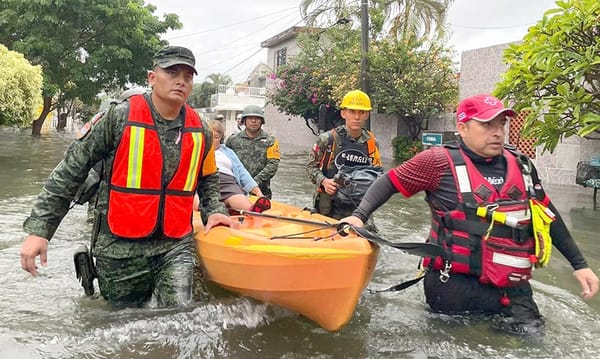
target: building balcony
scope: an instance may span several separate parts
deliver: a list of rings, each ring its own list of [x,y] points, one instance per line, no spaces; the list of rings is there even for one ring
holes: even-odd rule
[[[219,85],[217,94],[211,95],[211,107],[213,111],[242,111],[247,105],[256,105],[264,107],[266,103],[266,88],[262,87],[254,87],[235,85]]]

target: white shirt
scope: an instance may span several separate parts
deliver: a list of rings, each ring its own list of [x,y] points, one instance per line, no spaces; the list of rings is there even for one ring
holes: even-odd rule
[[[233,169],[232,171],[233,166],[232,162],[227,156],[224,152],[221,151],[221,147],[219,147],[215,152],[216,163],[218,168],[218,172],[234,176]]]

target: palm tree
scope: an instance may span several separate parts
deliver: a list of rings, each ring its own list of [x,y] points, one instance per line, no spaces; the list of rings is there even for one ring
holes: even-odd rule
[[[391,17],[391,20],[390,35],[401,38],[405,38],[411,35],[417,36],[430,34],[433,29],[438,36],[443,35],[446,11],[453,0],[380,0],[384,7],[385,13]],[[392,18],[391,14],[395,14]]]
[[[219,86],[222,85],[228,85],[232,84],[232,80],[230,76],[225,74],[218,73],[214,73],[209,75],[208,75],[205,80],[210,83],[214,84],[216,90],[218,91]]]
[[[300,12],[305,21],[308,26],[319,26],[321,25],[328,26],[335,23],[339,19],[351,17],[357,17],[360,13],[360,0],[349,3],[345,0],[302,0],[300,6]]]
[[[434,32],[438,36],[443,35],[446,10],[454,0],[370,0],[370,8],[382,11],[387,25],[389,35],[399,38],[405,38],[409,36],[419,37],[428,35]],[[330,25],[339,19],[346,17],[360,18],[360,0],[302,0],[299,8],[308,26],[323,25]]]

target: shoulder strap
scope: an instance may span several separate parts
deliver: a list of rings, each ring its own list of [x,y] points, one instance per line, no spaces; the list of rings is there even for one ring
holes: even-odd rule
[[[530,158],[518,151],[514,147],[506,149],[511,153],[516,156],[518,164],[521,169],[522,175],[528,192],[530,197],[535,198],[541,201],[546,201],[546,195],[544,191],[536,169],[533,165]]]
[[[370,155],[374,154],[377,150],[377,142],[375,136],[372,132],[367,130],[368,136],[369,134],[369,138],[367,141],[367,147],[368,155]]]
[[[321,171],[325,171],[329,166],[329,165],[334,148],[334,136],[333,132],[335,132],[335,129],[332,130],[327,132],[328,138],[328,143],[323,157],[321,161]]]
[[[459,147],[458,141],[454,140],[455,141],[449,141],[443,144],[442,146],[449,149],[458,149]]]
[[[471,184],[466,163],[458,146],[448,145],[450,146],[444,146],[449,153],[456,176],[455,180],[457,185],[457,189],[462,196],[464,204],[466,208],[475,208],[477,204],[472,191]]]

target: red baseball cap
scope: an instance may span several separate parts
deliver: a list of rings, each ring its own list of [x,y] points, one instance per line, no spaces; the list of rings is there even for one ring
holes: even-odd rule
[[[513,109],[505,107],[499,99],[489,94],[480,94],[463,99],[459,104],[457,110],[457,122],[462,122],[464,123],[472,119],[482,122],[487,122],[493,119],[500,114],[503,113],[510,117],[515,117],[516,113]]]

